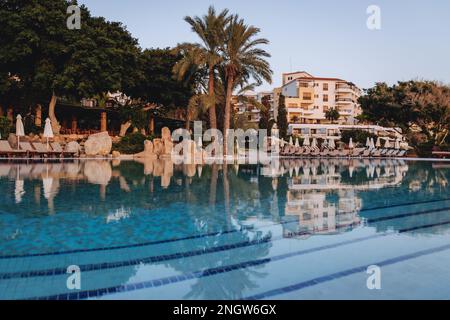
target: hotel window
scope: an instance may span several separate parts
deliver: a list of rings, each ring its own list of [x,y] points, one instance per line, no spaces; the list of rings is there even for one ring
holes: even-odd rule
[[[317,94],[316,93],[314,97],[316,98],[319,98],[319,95]]]
[[[323,100],[324,102],[328,102],[328,100],[329,102],[328,95],[324,94],[323,96]]]
[[[326,105],[324,105],[323,108],[324,112],[328,111],[329,109],[330,108]]]
[[[303,100],[312,100],[312,96],[311,93],[307,92],[304,92],[303,95]]]
[[[328,83],[324,83],[323,85],[323,89],[324,91],[328,91],[329,88]]]

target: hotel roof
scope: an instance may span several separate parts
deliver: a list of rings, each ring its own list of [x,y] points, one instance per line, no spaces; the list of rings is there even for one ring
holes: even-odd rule
[[[338,78],[334,78],[316,77],[301,77],[294,79],[286,83],[283,87],[296,81],[306,80],[311,81],[337,81],[342,82],[351,83],[351,82]]]

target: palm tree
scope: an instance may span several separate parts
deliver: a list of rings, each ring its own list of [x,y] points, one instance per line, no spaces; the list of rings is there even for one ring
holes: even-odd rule
[[[199,68],[206,68],[208,73],[208,88],[209,100],[208,104],[210,119],[210,125],[212,129],[217,129],[217,120],[214,95],[216,70],[217,66],[221,63],[222,59],[220,52],[223,30],[230,20],[227,9],[218,14],[212,6],[208,8],[208,13],[202,17],[185,17],[185,21],[191,25],[192,31],[196,33],[201,40],[202,44],[192,44],[194,45],[183,44],[178,47],[187,51],[182,60],[174,67],[174,73],[180,78],[185,77],[188,72],[192,70],[193,65]]]
[[[258,47],[269,43],[268,39],[260,38],[254,38],[259,34],[260,29],[253,26],[246,25],[236,14],[227,25],[225,32],[225,42],[221,49],[223,56],[226,81],[226,96],[224,126],[224,154],[227,155],[227,140],[228,134],[227,132],[230,127],[231,117],[231,102],[233,90],[237,80],[253,78],[260,85],[264,79],[271,84],[272,76],[272,71],[269,64],[265,59],[271,55]]]
[[[327,120],[329,120],[332,124],[336,121],[339,120],[340,116],[340,115],[339,111],[335,108],[331,108],[325,112],[325,116]]]

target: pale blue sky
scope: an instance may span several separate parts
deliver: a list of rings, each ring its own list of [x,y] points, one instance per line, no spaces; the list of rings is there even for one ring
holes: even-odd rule
[[[262,30],[261,35],[271,41],[270,45],[266,48],[272,55],[270,61],[274,74],[273,85],[263,85],[260,90],[280,85],[282,72],[304,70],[321,77],[340,77],[353,82],[363,88],[371,87],[375,82],[384,81],[389,83],[416,78],[425,78],[450,83],[450,0],[339,0],[306,1],[302,0],[170,0],[164,1],[142,0],[80,0],[80,3],[86,4],[93,14],[124,23],[143,48],[158,47],[171,47],[186,41],[193,42],[198,40],[182,18],[187,15],[203,15],[211,4],[219,10],[227,8]],[[382,29],[378,31],[369,31],[366,26],[367,15],[366,10],[371,3],[381,7]]]

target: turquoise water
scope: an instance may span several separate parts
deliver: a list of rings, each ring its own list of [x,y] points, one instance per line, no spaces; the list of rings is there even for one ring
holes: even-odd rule
[[[448,299],[450,275],[450,163],[395,160],[279,160],[270,166],[240,165],[175,165],[169,161],[130,162],[86,161],[44,163],[0,163],[0,299],[318,299]],[[379,266],[381,290],[368,290],[367,266]],[[80,269],[80,290],[67,288],[67,268],[74,265]]]

